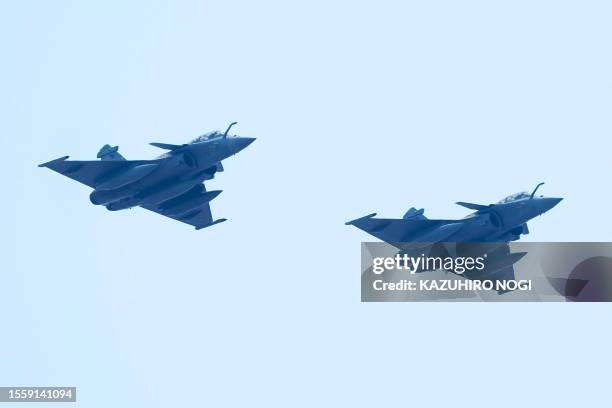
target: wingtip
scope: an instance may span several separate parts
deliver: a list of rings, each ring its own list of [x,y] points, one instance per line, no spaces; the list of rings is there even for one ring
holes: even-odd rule
[[[198,230],[212,226],[216,224],[222,223],[223,222],[228,220],[224,218],[223,218],[213,221],[212,223],[199,226],[196,226],[195,229]]]
[[[376,213],[372,213],[365,216],[349,221],[345,222],[345,225],[352,225],[356,222],[362,220],[374,217],[378,214]]]
[[[59,158],[43,163],[38,165],[38,167],[48,167],[48,165],[49,165],[56,162],[63,161],[69,158],[69,156],[64,156]]]

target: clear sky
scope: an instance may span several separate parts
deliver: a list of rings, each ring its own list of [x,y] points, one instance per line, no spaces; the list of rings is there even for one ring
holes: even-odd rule
[[[551,406],[599,405],[606,399],[611,336],[608,304],[360,304],[359,244],[369,236],[343,222],[376,211],[382,216],[399,217],[411,206],[424,207],[431,218],[463,217],[468,211],[452,203],[459,200],[486,204],[545,181],[540,193],[566,198],[559,206],[530,224],[530,241],[610,241],[610,175],[612,6],[606,1],[433,1],[270,1],[162,2],[7,1],[0,6],[0,102],[3,155],[2,246],[6,251],[1,281],[0,385],[76,385],[80,407],[303,406],[516,406],[520,404]],[[236,133],[258,138],[249,148],[225,162],[225,170],[208,187],[225,190],[212,204],[214,217],[230,221],[201,231],[140,209],[111,213],[88,202],[89,188],[35,165],[63,155],[92,160],[103,143],[116,144],[127,159],[149,159],[161,153],[148,142],[181,143],[237,120]]]

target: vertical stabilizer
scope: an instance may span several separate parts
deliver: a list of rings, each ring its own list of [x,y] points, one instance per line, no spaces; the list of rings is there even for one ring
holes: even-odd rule
[[[418,210],[416,208],[412,207],[404,214],[403,219],[418,220],[424,220],[428,219],[424,216],[424,210],[423,208]]]
[[[97,155],[97,158],[99,158],[102,160],[125,160],[125,159],[122,155],[118,153],[118,146],[111,147],[110,145],[106,144],[100,150]]]

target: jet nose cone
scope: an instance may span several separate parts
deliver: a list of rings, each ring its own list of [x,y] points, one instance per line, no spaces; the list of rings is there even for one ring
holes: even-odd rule
[[[543,213],[551,209],[557,205],[557,204],[563,200],[563,198],[557,198],[547,197],[545,198],[541,198],[540,201],[540,212]]]
[[[256,140],[255,138],[245,137],[233,137],[235,138],[231,138],[231,147],[234,155],[235,154],[244,149]]]

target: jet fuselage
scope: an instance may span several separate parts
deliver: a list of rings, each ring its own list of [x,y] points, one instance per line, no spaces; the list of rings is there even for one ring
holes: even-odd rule
[[[243,137],[219,137],[209,140],[205,140],[182,146],[166,153],[154,160],[144,161],[138,166],[128,169],[124,173],[108,175],[108,180],[97,187],[90,195],[91,202],[96,205],[103,205],[111,211],[115,211],[138,206],[156,206],[188,191],[204,181],[212,179],[219,168],[221,161],[235,154],[250,144],[255,139]],[[112,183],[116,179],[129,181],[125,183],[119,182]]]
[[[518,240],[522,234],[527,232],[526,222],[546,212],[560,202],[562,198],[540,197],[532,198],[524,198],[506,203],[499,203],[486,209],[471,214],[460,220],[461,226],[457,231],[446,238],[450,242],[502,242]]]
[[[520,236],[528,233],[527,222],[551,209],[560,202],[562,198],[536,197],[532,194],[522,193],[508,197],[496,204],[482,205],[460,202],[456,204],[477,210],[462,219],[428,219],[423,214],[423,210],[410,209],[402,219],[394,219],[374,218],[377,214],[371,214],[352,221],[347,222],[382,240],[389,243],[477,242],[505,242],[517,240]]]

